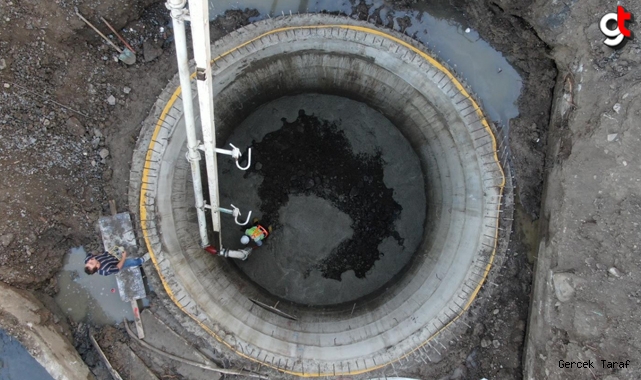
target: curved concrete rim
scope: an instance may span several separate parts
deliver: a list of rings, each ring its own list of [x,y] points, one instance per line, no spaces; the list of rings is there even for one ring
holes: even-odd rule
[[[354,375],[374,370],[404,358],[427,344],[456,321],[467,311],[476,297],[491,269],[496,253],[501,200],[506,181],[497,152],[497,144],[493,132],[480,107],[463,85],[447,68],[426,52],[424,48],[401,34],[370,27],[368,24],[340,17],[324,15],[304,15],[268,20],[246,27],[218,41],[213,50],[233,44],[212,60],[215,72],[225,79],[224,70],[241,70],[252,64],[241,59],[275,52],[282,54],[288,43],[313,32],[328,40],[327,46],[332,46],[332,39],[348,38],[366,46],[367,52],[379,49],[390,56],[388,71],[396,64],[411,65],[422,70],[421,75],[431,75],[431,88],[438,88],[443,93],[434,95],[431,101],[456,113],[456,132],[446,131],[455,148],[457,144],[466,146],[460,157],[447,157],[441,160],[439,170],[450,170],[448,165],[457,165],[454,160],[474,160],[467,170],[476,170],[472,174],[447,172],[453,176],[460,176],[460,183],[465,186],[465,195],[478,195],[479,199],[468,202],[463,195],[461,208],[470,205],[481,224],[477,228],[462,222],[460,231],[447,231],[447,238],[467,238],[465,231],[474,233],[475,240],[467,246],[473,247],[473,256],[458,259],[468,265],[459,288],[450,294],[460,300],[442,300],[443,311],[435,317],[389,347],[360,357],[338,360],[331,355],[326,361],[324,348],[338,350],[336,346],[319,341],[318,345],[306,346],[313,357],[299,356],[295,349],[289,354],[271,352],[260,343],[270,342],[268,335],[249,343],[242,325],[246,320],[225,325],[225,315],[213,315],[207,312],[207,305],[197,301],[202,285],[181,281],[176,275],[182,257],[172,257],[173,252],[167,252],[163,234],[174,233],[162,230],[158,220],[172,217],[159,211],[163,207],[158,197],[158,190],[163,180],[161,173],[163,156],[181,118],[180,93],[176,77],[162,94],[150,116],[155,122],[141,132],[141,138],[134,157],[131,186],[139,190],[136,199],[143,236],[154,265],[170,299],[205,331],[239,355],[285,373],[304,377]],[[270,326],[283,329],[282,322],[260,315],[261,322],[268,321]],[[215,300],[209,300],[209,306],[218,311],[227,305],[215,305]],[[388,298],[398,297],[402,300],[404,288],[394,292]],[[440,191],[459,191],[444,184]],[[466,181],[465,175],[473,175],[475,182]],[[404,306],[413,294],[405,294]],[[444,147],[429,146],[437,152]],[[433,119],[453,117],[439,115]],[[452,123],[444,123],[445,131]],[[195,276],[199,273],[184,269]],[[432,130],[434,139],[440,138]],[[477,188],[467,188],[475,183]],[[256,44],[263,44],[258,50]],[[443,163],[446,159],[453,162]]]
[[[28,291],[14,288],[0,281],[0,290],[4,296],[0,305],[0,328],[6,331],[8,335],[16,339],[50,375],[54,379],[84,380],[89,379],[92,373],[89,369],[68,337],[62,334],[64,330],[54,320],[50,311],[36,298]]]

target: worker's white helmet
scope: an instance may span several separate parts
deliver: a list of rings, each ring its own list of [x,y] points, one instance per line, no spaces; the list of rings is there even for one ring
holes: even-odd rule
[[[242,236],[240,240],[242,244],[246,244],[245,245],[249,243],[250,241],[250,240],[249,236],[245,235],[243,236]]]

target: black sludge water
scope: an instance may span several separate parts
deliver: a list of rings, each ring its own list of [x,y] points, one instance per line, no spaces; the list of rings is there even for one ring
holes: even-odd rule
[[[283,128],[266,135],[263,140],[254,144],[258,159],[262,162],[259,172],[264,178],[259,188],[258,193],[262,201],[260,210],[264,216],[263,222],[280,228],[279,210],[289,199],[290,195],[313,195],[328,201],[352,219],[353,236],[344,240],[325,257],[321,257],[304,271],[307,277],[313,269],[319,269],[324,277],[340,281],[342,273],[353,269],[357,278],[364,278],[382,254],[377,247],[386,238],[393,235],[401,246],[404,241],[395,230],[394,222],[403,209],[393,198],[393,190],[387,187],[383,181],[383,163],[380,151],[373,155],[353,153],[344,132],[338,129],[336,124],[307,114],[301,109],[297,118],[292,123],[283,118]],[[319,220],[317,228],[322,231],[326,221]]]
[[[232,263],[245,275],[272,295],[304,305],[326,305],[348,302],[364,297],[384,287],[407,266],[421,241],[426,212],[425,181],[417,155],[406,139],[386,117],[363,103],[332,95],[303,94],[277,99],[264,105],[251,114],[234,131],[228,142],[253,145],[252,168],[247,172],[238,171],[228,160],[220,160],[222,174],[226,180],[220,183],[222,204],[237,202],[237,206],[253,211],[263,224],[272,226],[273,232],[264,246],[255,250],[249,261]],[[223,217],[224,243],[230,247],[237,246],[242,229]]]

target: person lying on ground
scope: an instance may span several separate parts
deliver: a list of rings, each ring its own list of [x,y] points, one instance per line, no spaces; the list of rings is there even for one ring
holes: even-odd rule
[[[85,273],[91,275],[97,272],[101,275],[106,276],[118,273],[121,269],[132,267],[139,267],[150,258],[148,253],[139,258],[127,258],[127,252],[123,250],[121,260],[108,252],[96,255],[88,255],[85,259]]]
[[[258,219],[254,219],[254,223],[252,227],[246,230],[245,230],[244,234],[241,238],[241,244],[245,245],[249,244],[252,240],[258,247],[262,246],[264,240],[268,237],[271,232],[271,225],[267,229],[259,223]]]

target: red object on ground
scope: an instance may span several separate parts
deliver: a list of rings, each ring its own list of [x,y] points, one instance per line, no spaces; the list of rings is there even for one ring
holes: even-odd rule
[[[218,253],[218,252],[215,247],[211,246],[206,246],[208,247],[204,247],[204,250],[208,252],[213,255],[217,255]]]
[[[258,230],[264,234],[264,238],[267,238],[269,235],[269,233],[267,229],[266,229],[261,225],[257,225]]]

